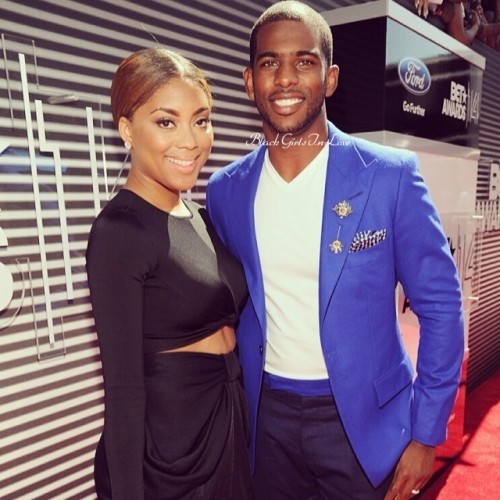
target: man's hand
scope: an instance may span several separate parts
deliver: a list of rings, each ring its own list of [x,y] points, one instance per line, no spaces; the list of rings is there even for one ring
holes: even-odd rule
[[[393,480],[384,500],[405,500],[413,497],[425,485],[432,475],[435,455],[435,451],[434,447],[424,445],[412,440],[403,453],[397,465]]]

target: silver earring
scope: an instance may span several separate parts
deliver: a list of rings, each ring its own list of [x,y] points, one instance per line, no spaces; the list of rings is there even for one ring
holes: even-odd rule
[[[128,150],[132,149],[131,148],[131,143],[129,141],[125,141],[124,144],[125,148]]]

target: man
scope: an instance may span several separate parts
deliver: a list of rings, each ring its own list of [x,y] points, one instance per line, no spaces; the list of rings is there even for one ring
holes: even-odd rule
[[[277,2],[262,14],[253,27],[250,43],[250,67],[244,70],[245,89],[262,116],[264,140],[255,151],[212,175],[207,192],[207,207],[221,237],[244,265],[250,296],[238,326],[238,344],[251,418],[251,453],[255,460],[255,488],[259,500],[411,498],[432,475],[435,445],[443,442],[459,379],[464,343],[460,288],[452,258],[436,212],[417,169],[417,158],[413,153],[381,146],[348,136],[327,122],[324,99],[335,91],[340,70],[332,62],[332,41],[329,26],[318,13],[298,1]],[[395,306],[395,287],[400,281],[420,322],[420,342],[416,380],[398,330]]]

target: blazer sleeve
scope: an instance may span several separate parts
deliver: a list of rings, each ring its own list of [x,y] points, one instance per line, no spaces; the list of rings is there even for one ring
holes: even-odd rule
[[[223,223],[223,209],[220,205],[223,199],[223,194],[221,194],[221,190],[223,190],[223,182],[225,174],[221,171],[216,171],[210,178],[206,190],[206,208],[209,216],[216,230],[219,237],[226,247],[228,243],[225,232],[225,226]]]
[[[116,213],[97,220],[91,231],[87,252],[87,273],[102,363],[105,394],[104,442],[113,500],[143,499],[144,495],[143,477],[145,397],[143,366],[143,286],[148,267],[148,251],[152,246],[137,221]]]
[[[206,188],[206,206],[207,212],[209,216],[212,220],[213,221],[214,214],[213,213],[212,190],[212,185],[213,181],[212,177],[211,177],[208,182]]]
[[[412,439],[427,445],[438,445],[446,439],[446,425],[456,397],[464,351],[464,331],[461,289],[456,268],[439,217],[418,169],[418,159],[413,153],[408,156],[407,167],[402,169],[394,223],[395,231],[395,256],[397,276],[409,301],[411,308],[418,318],[420,331],[417,365],[417,376],[414,383],[414,398],[412,410]]]

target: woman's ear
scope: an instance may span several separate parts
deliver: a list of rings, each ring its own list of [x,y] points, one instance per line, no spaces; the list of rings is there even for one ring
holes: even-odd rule
[[[123,116],[121,116],[118,123],[118,130],[121,137],[124,143],[127,143],[132,144],[132,137],[131,124],[129,119]]]

